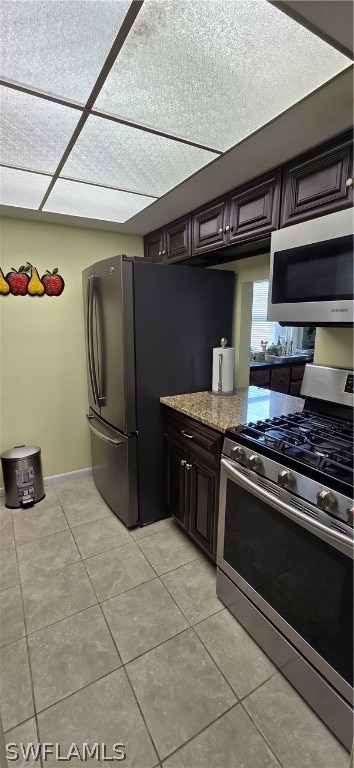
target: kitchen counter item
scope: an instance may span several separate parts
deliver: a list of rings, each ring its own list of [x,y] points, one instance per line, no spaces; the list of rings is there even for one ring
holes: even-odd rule
[[[227,338],[221,338],[221,347],[213,348],[212,391],[215,394],[231,394],[233,390],[234,358],[234,348],[230,347],[226,347],[227,343]]]
[[[5,506],[11,509],[31,506],[45,497],[43,482],[41,460],[41,449],[36,446],[28,446],[20,445],[1,453],[1,458],[5,490]]]
[[[257,387],[252,386],[238,389],[234,395],[226,396],[218,396],[206,391],[195,393],[161,397],[160,402],[222,433],[233,425],[242,424],[248,421],[270,418],[303,410],[303,400],[295,397]]]

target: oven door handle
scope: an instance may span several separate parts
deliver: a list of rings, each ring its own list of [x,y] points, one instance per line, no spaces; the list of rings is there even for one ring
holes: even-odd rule
[[[268,491],[260,486],[251,479],[242,474],[233,463],[223,457],[221,460],[221,473],[220,494],[222,491],[222,477],[223,471],[227,473],[230,478],[244,489],[257,497],[261,500],[265,501],[276,510],[311,532],[329,544],[335,547],[345,554],[353,558],[353,542],[343,534],[327,527],[319,521],[312,518],[299,510],[293,509],[287,502],[275,497]],[[225,514],[225,509],[221,506],[220,515]]]

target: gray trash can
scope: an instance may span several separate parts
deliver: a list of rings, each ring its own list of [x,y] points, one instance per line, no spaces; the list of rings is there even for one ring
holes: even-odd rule
[[[26,446],[17,446],[1,454],[1,458],[5,490],[5,506],[12,509],[31,506],[45,497],[43,481],[41,461],[41,448],[34,446]]]

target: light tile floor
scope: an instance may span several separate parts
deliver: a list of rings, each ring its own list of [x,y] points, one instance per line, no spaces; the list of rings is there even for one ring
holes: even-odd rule
[[[0,499],[0,658],[1,712],[6,742],[60,742],[62,756],[72,743],[106,743],[108,755],[114,743],[125,744],[127,768],[296,768],[348,768],[350,756],[217,598],[215,592],[215,569],[170,519],[129,532],[104,503],[90,477],[47,487],[47,497],[30,511],[8,511]],[[53,756],[44,765],[63,766]]]

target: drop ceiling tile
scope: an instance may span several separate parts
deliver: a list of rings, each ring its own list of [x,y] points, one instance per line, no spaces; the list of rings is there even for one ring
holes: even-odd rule
[[[350,64],[347,58],[265,0],[145,0],[129,35],[96,101],[94,108],[134,120],[221,150],[226,150],[282,112]]]
[[[1,28],[0,37],[1,52],[0,57],[0,69],[2,78],[45,92],[80,102],[86,102],[89,95],[130,5],[130,0],[99,0],[95,2],[84,0],[54,1],[1,0],[0,9]]]
[[[58,178],[42,210],[70,215],[122,223],[154,201],[154,198],[120,191]]]
[[[51,177],[6,167],[0,167],[0,204],[31,209],[38,209],[51,180]]]
[[[215,158],[214,154],[194,147],[95,116],[90,115],[62,171],[62,175],[81,180],[104,184],[149,195],[160,196],[181,182]]]
[[[82,112],[78,110],[69,108],[5,87],[1,87],[0,94],[0,110],[1,114],[0,137],[0,157],[2,163],[37,171],[54,172],[81,116]]]

